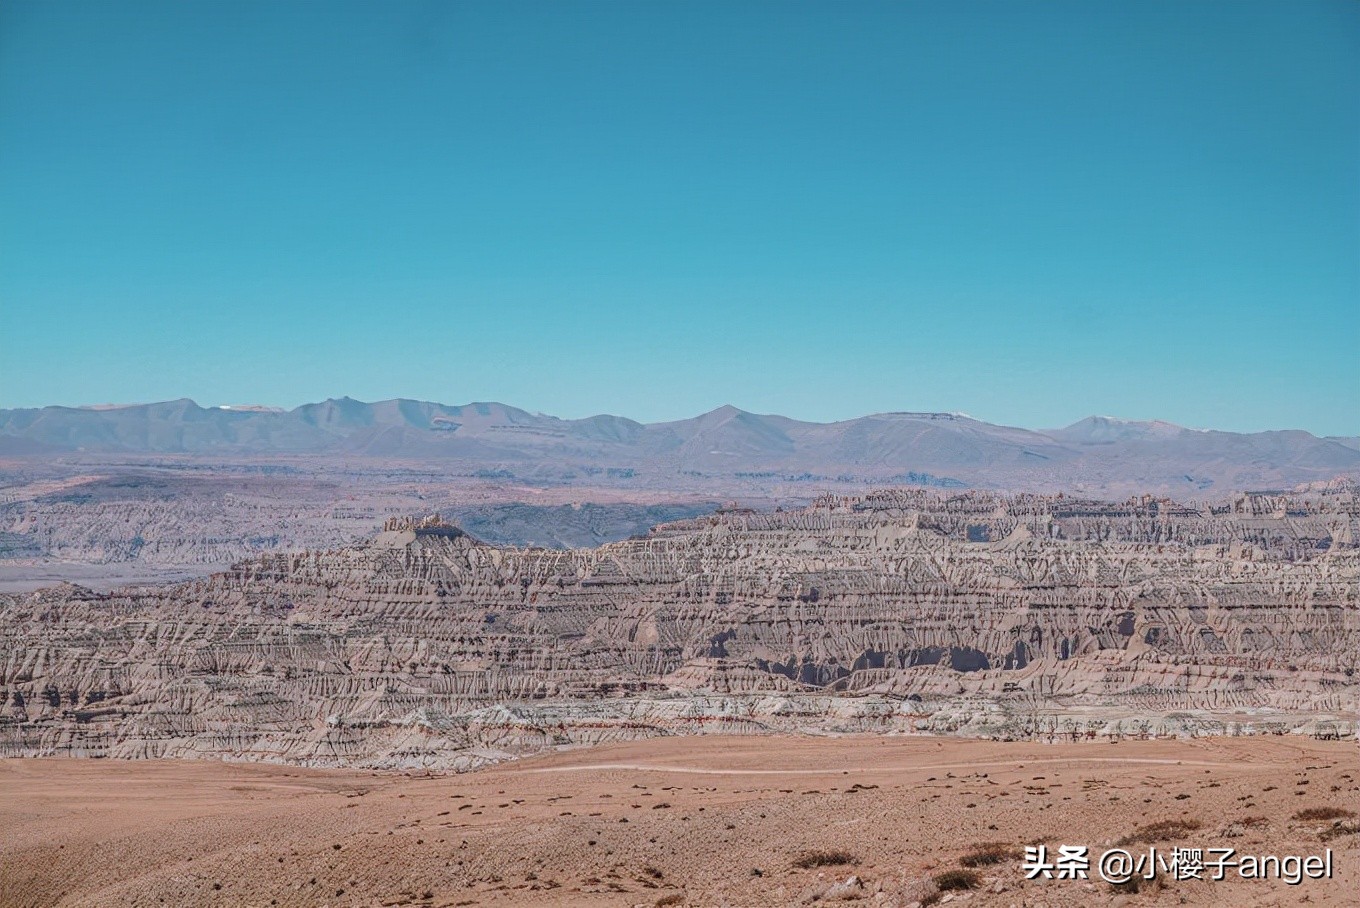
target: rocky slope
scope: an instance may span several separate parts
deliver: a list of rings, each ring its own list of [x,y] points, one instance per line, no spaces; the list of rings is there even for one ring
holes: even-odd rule
[[[763,514],[739,509],[661,526],[643,538],[575,551],[494,547],[438,520],[394,521],[367,543],[326,551],[263,555],[201,581],[100,595],[73,586],[0,598],[0,755],[204,756],[336,765],[468,767],[553,746],[681,733],[792,730],[956,731],[1001,737],[1227,732],[1244,729],[1353,734],[1360,642],[1360,503],[1354,484],[1332,483],[1288,493],[1241,495],[1219,507],[1201,510],[1146,496],[1115,505],[1060,496],[957,494],[895,490],[859,496],[826,496],[805,509]]]

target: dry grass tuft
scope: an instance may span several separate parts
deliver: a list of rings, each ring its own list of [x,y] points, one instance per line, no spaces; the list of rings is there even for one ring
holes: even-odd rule
[[[992,842],[975,844],[971,851],[961,857],[959,862],[963,867],[971,868],[995,865],[1005,862],[1019,860],[1022,856],[1022,852],[1017,848],[1006,843]]]
[[[855,855],[843,850],[821,850],[802,853],[793,860],[793,866],[800,869],[810,869],[825,866],[848,865],[858,864],[859,860]]]
[[[970,890],[976,888],[981,880],[976,872],[959,869],[946,871],[932,877],[936,885],[941,892],[956,890]]]
[[[1332,820],[1348,818],[1355,816],[1355,811],[1349,809],[1333,806],[1324,806],[1305,808],[1295,813],[1293,817],[1296,820]]]
[[[1148,844],[1181,838],[1187,834],[1202,827],[1201,821],[1190,819],[1175,819],[1161,821],[1141,827],[1129,835],[1113,843],[1118,847],[1136,844]]]

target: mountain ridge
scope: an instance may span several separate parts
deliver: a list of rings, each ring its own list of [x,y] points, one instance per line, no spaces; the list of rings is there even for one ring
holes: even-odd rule
[[[728,404],[687,419],[646,423],[607,413],[569,420],[487,400],[455,405],[404,398],[365,402],[343,395],[281,411],[254,405],[203,407],[189,398],[120,407],[53,407],[0,410],[0,455],[27,456],[80,453],[232,456],[335,455],[451,462],[517,475],[530,468],[540,479],[597,469],[661,479],[673,475],[784,476],[814,480],[885,481],[907,474],[971,486],[1140,488],[1148,491],[1292,485],[1360,473],[1360,450],[1349,437],[1322,438],[1297,428],[1250,433],[1186,428],[1158,420],[1140,421],[1093,415],[1060,429],[1037,430],[989,423],[960,413],[896,411],[824,423],[747,411]]]

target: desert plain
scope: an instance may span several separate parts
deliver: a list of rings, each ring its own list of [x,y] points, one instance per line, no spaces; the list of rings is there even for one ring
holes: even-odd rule
[[[1046,744],[908,736],[777,736],[674,737],[552,752],[470,773],[363,771],[207,761],[11,759],[0,762],[0,900],[5,906],[635,906],[751,906],[808,904],[1034,906],[1132,905],[1353,905],[1359,879],[1356,810],[1360,809],[1360,757],[1354,744],[1284,736]],[[1128,838],[1127,850],[1234,847],[1239,854],[1314,855],[1332,849],[1333,877],[1290,885],[1278,880],[1172,880],[1166,873],[1134,890],[1091,879],[1025,879],[1021,850],[1025,845],[1088,845],[1093,856]],[[940,889],[935,881],[970,864],[969,889]]]

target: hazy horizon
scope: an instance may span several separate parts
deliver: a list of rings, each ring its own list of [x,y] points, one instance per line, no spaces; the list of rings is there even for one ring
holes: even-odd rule
[[[0,333],[0,408],[193,398],[205,406],[255,403],[287,407],[347,394],[359,399],[491,400],[572,419],[605,412],[649,422],[687,418],[728,401],[749,411],[823,422],[889,411],[959,411],[996,424],[1055,429],[1095,413],[1235,431],[1301,428],[1321,436],[1360,433],[1360,168],[1360,5],[1352,3],[577,4],[42,3],[15,0],[0,7]]]
[[[1246,430],[1216,425],[1184,425],[1154,416],[1134,417],[1104,413],[1090,413],[1051,425],[1027,425],[1004,419],[990,419],[960,410],[928,410],[900,408],[893,410],[865,411],[824,419],[809,418],[794,412],[778,412],[754,410],[731,401],[708,406],[700,410],[656,419],[640,419],[623,412],[598,411],[563,414],[523,406],[513,401],[494,399],[433,400],[405,395],[368,399],[337,393],[321,399],[282,404],[259,401],[209,402],[184,396],[142,401],[106,401],[77,404],[48,404],[41,407],[0,407],[0,409],[40,409],[47,407],[97,411],[124,409],[174,403],[184,399],[204,409],[236,410],[244,412],[257,409],[268,412],[288,413],[301,407],[346,399],[369,405],[395,400],[411,401],[457,407],[491,404],[521,410],[535,416],[572,420],[583,420],[595,417],[618,417],[644,424],[660,424],[697,418],[729,407],[755,416],[787,418],[799,422],[818,424],[845,422],[867,417],[897,415],[946,414],[1002,427],[1018,428],[1039,432],[1065,429],[1089,419],[1109,420],[1118,423],[1157,423],[1197,432],[1251,433],[1258,431],[1311,431],[1300,426],[1277,426],[1259,430]],[[1325,433],[1309,432],[1318,437],[1354,437],[1360,428],[1347,432]]]

